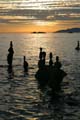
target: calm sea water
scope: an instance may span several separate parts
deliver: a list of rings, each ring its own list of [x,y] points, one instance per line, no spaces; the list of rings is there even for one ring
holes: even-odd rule
[[[80,120],[80,52],[76,51],[75,49],[77,42],[80,38],[80,34],[67,34],[69,33],[63,34],[55,34],[51,33],[41,34],[17,34],[13,33],[15,34],[0,34],[0,120]],[[53,97],[52,100],[49,95],[45,92],[42,93],[38,88],[38,84],[36,79],[35,78],[35,74],[38,68],[37,67],[38,58],[39,50],[40,47],[43,47],[47,54],[46,63],[47,64],[48,64],[49,52],[53,52],[53,61],[55,61],[56,54],[60,56],[60,60],[63,64],[62,68],[68,75],[64,79],[62,84],[62,88],[63,94],[62,92],[61,97],[56,99],[56,102]],[[7,60],[6,62],[8,52],[9,44],[12,39],[13,42],[14,52],[13,69],[11,74],[7,69]],[[25,55],[29,64],[29,70],[28,74],[25,74],[23,70],[23,56]]]

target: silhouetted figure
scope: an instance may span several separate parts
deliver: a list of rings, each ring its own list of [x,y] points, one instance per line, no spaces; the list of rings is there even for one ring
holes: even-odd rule
[[[52,52],[50,52],[49,57],[49,66],[52,66],[53,64],[53,60],[52,59],[53,57]]]
[[[61,63],[59,62],[59,58],[60,57],[56,56],[56,61],[54,67],[53,66],[50,70],[50,74],[49,87],[52,89],[53,93],[56,91],[58,92],[61,88],[61,83],[63,79],[67,74],[62,70],[60,69],[61,67]]]
[[[24,55],[24,59],[23,57],[24,61],[23,63],[24,71],[27,72],[28,70],[28,62],[26,61],[26,57]]]
[[[78,42],[77,40],[77,47],[74,49],[79,50],[80,50],[79,40]]]
[[[12,41],[10,43],[10,48],[8,50],[9,53],[7,57],[7,60],[9,67],[12,67],[13,55],[14,53]]]

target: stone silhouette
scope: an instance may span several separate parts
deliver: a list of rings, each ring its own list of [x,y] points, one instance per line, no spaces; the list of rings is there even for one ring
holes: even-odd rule
[[[46,86],[48,79],[48,74],[46,74],[46,73],[48,69],[48,66],[47,68],[45,61],[46,63],[46,52],[41,50],[43,49],[41,47],[40,49],[39,58],[38,65],[38,69],[39,67],[38,71],[37,71],[35,76],[38,81],[39,88],[43,88],[42,89]]]
[[[56,62],[54,63],[54,67],[58,69],[60,69],[62,66],[61,62],[59,60],[59,56],[56,56]]]
[[[39,59],[38,64],[38,68],[43,68],[43,66],[45,66],[46,54],[46,52],[44,50],[42,53],[42,49],[41,47],[41,51],[39,55],[40,56]]]
[[[52,52],[50,52],[49,57],[49,66],[52,66],[53,64],[53,60],[52,59],[53,57]]]
[[[24,55],[23,60],[23,67],[25,72],[29,71],[28,70],[28,62],[26,61],[26,57]]]
[[[40,47],[39,59],[42,59],[42,49],[44,49]]]
[[[38,63],[38,69],[39,67],[38,71],[37,71],[35,76],[38,81],[39,87],[43,89],[44,88],[47,86],[49,86],[50,87],[52,92],[58,91],[57,92],[61,89],[61,83],[64,77],[67,75],[66,72],[65,72],[61,69],[62,65],[60,61],[59,60],[59,56],[56,56],[56,61],[53,66],[53,62],[52,57],[53,59],[52,51],[49,55],[49,65],[46,65],[45,60],[46,62],[46,52],[42,52],[42,57],[40,57],[40,59]]]
[[[78,42],[77,40],[77,47],[74,49],[79,50],[80,50],[79,40]]]
[[[50,69],[50,74],[49,78],[50,78],[48,83],[50,88],[51,88],[53,92],[58,91],[61,89],[61,83],[64,77],[67,75],[66,72],[65,72],[61,69],[61,65],[62,66],[60,61],[59,60],[59,56],[56,56],[56,61],[53,67],[51,68]]]
[[[38,81],[39,88],[44,89],[48,83],[49,78],[48,71],[48,67],[46,66],[44,66],[40,68],[39,67],[38,71],[37,71],[35,76]]]
[[[7,61],[9,66],[7,67],[12,67],[13,55],[14,54],[13,45],[12,41],[10,41],[10,48],[8,50],[9,54],[8,52]]]

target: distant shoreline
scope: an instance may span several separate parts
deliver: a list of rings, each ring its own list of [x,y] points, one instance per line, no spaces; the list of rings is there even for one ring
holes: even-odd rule
[[[53,33],[80,33],[80,28],[70,28],[72,29],[59,30],[60,31],[50,32],[44,32],[40,31],[36,32],[37,31],[29,32],[0,32],[0,34],[14,34],[12,33],[17,34],[40,34]]]
[[[61,30],[54,32],[57,33],[80,33],[80,28],[70,28],[72,29]]]

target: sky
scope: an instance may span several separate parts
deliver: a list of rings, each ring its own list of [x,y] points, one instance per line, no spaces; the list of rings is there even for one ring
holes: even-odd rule
[[[80,29],[80,0],[0,0],[0,32],[35,32],[54,32],[58,30],[66,29],[70,28],[79,27]]]

